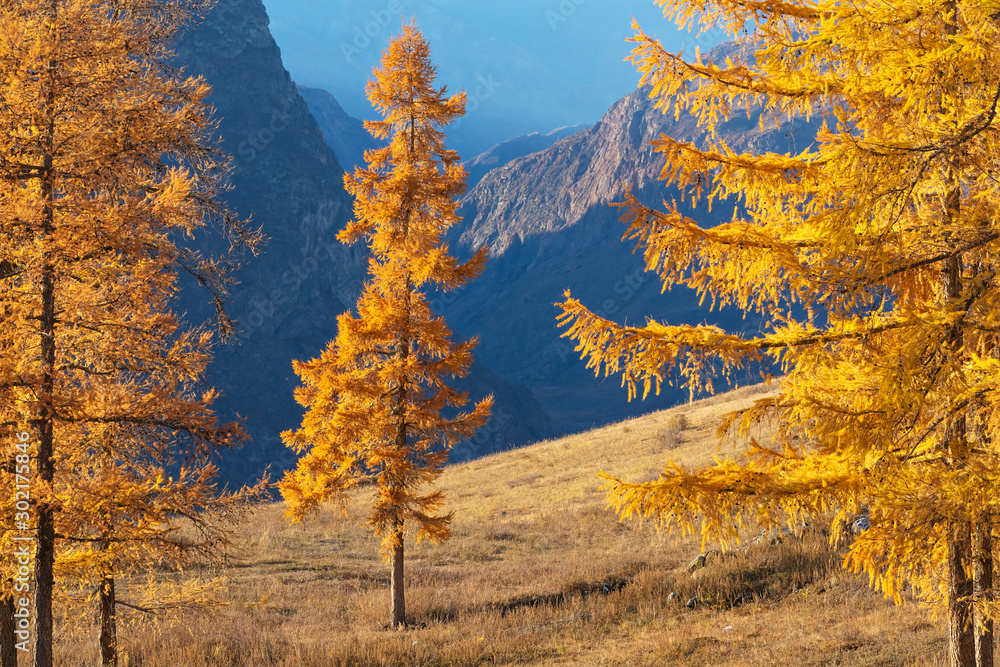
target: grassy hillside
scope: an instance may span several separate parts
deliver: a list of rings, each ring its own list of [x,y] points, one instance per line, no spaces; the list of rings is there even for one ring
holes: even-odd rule
[[[692,576],[687,565],[702,550],[699,541],[658,535],[652,527],[619,523],[605,507],[595,474],[599,469],[631,479],[653,478],[666,456],[688,465],[704,464],[719,452],[714,433],[720,414],[748,405],[762,390],[753,387],[603,428],[448,468],[440,482],[455,513],[453,539],[443,545],[407,544],[408,606],[411,628],[388,632],[388,570],[379,560],[377,542],[362,525],[367,511],[362,497],[342,517],[331,511],[302,526],[289,527],[278,503],[261,509],[240,531],[247,559],[232,571],[229,592],[234,604],[210,616],[189,617],[185,622],[126,631],[122,640],[128,665],[175,667],[458,665],[936,665],[944,663],[945,626],[913,603],[898,609],[868,589],[866,580],[840,571],[839,557],[819,534],[772,544],[766,539],[729,557],[713,558]],[[94,664],[95,645],[83,640],[61,643],[61,665]],[[696,595],[703,601],[692,610],[684,603]],[[720,453],[739,455],[735,443]]]

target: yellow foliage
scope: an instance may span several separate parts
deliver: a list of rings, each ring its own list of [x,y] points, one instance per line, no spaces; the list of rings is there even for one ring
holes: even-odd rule
[[[384,119],[365,123],[376,138],[392,138],[388,146],[366,153],[368,166],[345,176],[345,188],[355,197],[354,218],[337,237],[346,244],[365,239],[370,249],[369,280],[357,303],[357,315],[347,311],[338,318],[338,335],[316,359],[293,364],[303,384],[296,391],[296,400],[307,409],[301,427],[281,434],[286,444],[301,455],[296,469],[286,474],[280,485],[291,519],[297,522],[329,500],[344,500],[348,491],[366,484],[378,488],[368,524],[381,539],[386,559],[401,542],[408,526],[416,526],[417,539],[443,540],[448,538],[451,515],[439,513],[444,501],[441,492],[423,489],[438,477],[450,447],[473,435],[489,416],[492,398],[483,399],[471,412],[456,411],[466,403],[466,395],[451,388],[445,379],[467,375],[476,340],[454,343],[443,319],[432,312],[424,289],[453,290],[479,274],[485,261],[485,248],[464,264],[448,254],[445,232],[459,221],[457,199],[465,189],[466,174],[455,151],[446,149],[442,129],[464,113],[465,93],[448,97],[433,86],[435,70],[430,61],[429,46],[412,23],[390,43],[366,91]]]
[[[203,256],[182,244],[213,219],[220,222],[233,246],[253,250],[260,237],[218,203],[229,165],[214,146],[207,85],[170,68],[170,42],[209,2],[166,0],[11,0],[0,3],[0,276],[0,435],[6,449],[17,431],[29,433],[31,513],[27,521],[34,533],[34,665],[52,664],[52,587],[89,586],[130,572],[175,568],[223,553],[227,544],[224,519],[201,511],[215,509],[227,518],[245,496],[218,495],[210,458],[214,449],[238,444],[245,436],[237,424],[219,425],[211,409],[217,392],[199,387],[211,357],[212,331],[187,326],[171,311],[181,269],[194,274],[218,304],[230,280],[227,262]],[[200,534],[180,544],[175,520],[186,512]],[[13,481],[4,470],[0,506],[6,519],[13,505]],[[219,331],[224,339],[232,330],[223,314]],[[165,473],[184,462],[174,480]]]
[[[666,16],[686,28],[727,30],[736,40],[716,57],[690,60],[669,52],[636,25],[634,60],[661,111],[695,118],[705,133],[696,146],[663,136],[652,144],[667,160],[661,176],[692,202],[737,202],[733,220],[707,229],[668,202],[655,211],[628,194],[623,219],[649,270],[657,272],[665,289],[684,284],[714,304],[763,314],[762,332],[745,338],[708,326],[680,326],[654,321],[629,328],[596,316],[567,292],[560,321],[595,373],[620,374],[631,398],[641,384],[644,395],[675,379],[694,391],[712,387],[712,377],[765,361],[784,372],[778,395],[731,419],[745,434],[755,421],[777,424],[772,444],[752,443],[755,453],[745,465],[729,460],[693,473],[668,463],[658,481],[636,484],[605,477],[609,500],[622,517],[648,517],[666,529],[701,533],[704,539],[733,540],[744,520],[773,525],[837,510],[832,539],[843,537],[842,520],[864,510],[872,528],[854,539],[845,566],[869,574],[874,585],[899,602],[905,582],[935,600],[950,581],[955,599],[990,614],[991,587],[972,589],[949,563],[950,558],[971,572],[970,525],[990,536],[998,506],[1000,401],[997,335],[1000,330],[998,133],[1000,2],[990,0],[923,1],[759,0],[659,0]],[[809,127],[813,144],[795,155],[733,151],[717,133],[721,123],[738,113],[761,114],[761,128]]]

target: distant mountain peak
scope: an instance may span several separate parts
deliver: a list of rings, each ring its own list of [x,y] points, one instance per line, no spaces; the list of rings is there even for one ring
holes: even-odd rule
[[[595,378],[557,326],[555,304],[567,289],[598,315],[622,323],[643,322],[649,317],[672,324],[696,324],[708,321],[734,333],[759,329],[760,322],[736,310],[712,311],[693,291],[678,287],[663,295],[660,282],[622,237],[626,229],[615,206],[629,186],[640,200],[654,206],[678,194],[659,179],[666,159],[650,143],[663,133],[682,141],[704,142],[704,133],[693,118],[662,113],[643,87],[617,101],[593,127],[567,135],[543,150],[518,157],[488,171],[464,197],[460,213],[468,225],[452,245],[469,251],[487,244],[491,258],[483,274],[445,315],[461,335],[479,335],[482,361],[503,376],[530,387],[559,432],[566,433],[675,404],[688,396],[685,391],[669,385],[647,400],[629,402],[618,378]],[[720,127],[722,134],[733,150],[789,150],[809,144],[805,136],[815,129],[802,122],[762,129],[758,116],[737,113]],[[707,227],[729,218],[733,209],[718,203],[712,210],[688,209],[687,213]],[[489,151],[476,159],[481,163],[490,157]]]
[[[345,172],[350,172],[356,167],[365,165],[364,152],[382,145],[365,128],[362,120],[350,116],[331,93],[325,90],[298,85],[297,88],[318,123],[327,144],[332,148]]]
[[[497,145],[465,162],[465,166],[469,172],[468,187],[473,188],[487,173],[512,161],[521,157],[544,150],[566,137],[585,130],[591,126],[584,124],[556,128],[544,134],[533,132],[512,138]]]

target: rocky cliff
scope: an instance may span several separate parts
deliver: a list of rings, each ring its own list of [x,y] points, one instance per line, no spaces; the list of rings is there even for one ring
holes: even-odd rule
[[[279,468],[292,463],[292,453],[280,444],[279,431],[292,427],[301,411],[291,395],[295,382],[290,360],[316,353],[335,331],[335,319],[358,295],[365,270],[359,251],[343,247],[333,237],[349,216],[350,205],[341,185],[342,170],[281,62],[279,50],[268,31],[268,18],[260,0],[221,0],[209,16],[183,36],[177,48],[178,60],[188,74],[203,76],[210,85],[223,149],[234,158],[233,188],[226,199],[232,208],[261,227],[268,240],[261,256],[247,258],[226,306],[241,328],[238,340],[219,348],[208,380],[224,394],[217,407],[222,418],[243,417],[253,440],[243,450],[223,456],[222,473],[232,481],[243,481],[258,475],[268,465]],[[205,296],[196,288],[188,288],[181,300],[191,319],[206,317]]]
[[[470,189],[476,186],[487,173],[521,157],[544,150],[563,138],[567,137],[587,129],[588,125],[576,125],[565,127],[561,127],[544,134],[537,132],[519,136],[505,141],[474,157],[464,163],[469,175],[467,184]]]
[[[489,172],[465,197],[461,211],[467,224],[455,244],[467,251],[487,243],[492,258],[483,276],[452,303],[443,305],[443,312],[462,334],[482,337],[480,360],[502,375],[530,387],[560,432],[572,432],[685,401],[687,394],[667,386],[661,396],[629,403],[619,378],[595,378],[556,327],[557,303],[567,287],[594,311],[619,322],[643,323],[649,316],[672,324],[714,322],[731,331],[753,331],[760,326],[756,319],[744,320],[740,312],[712,312],[689,291],[677,288],[663,295],[654,275],[644,272],[642,262],[621,239],[625,229],[612,203],[621,199],[624,189],[630,185],[641,200],[654,205],[678,194],[667,190],[657,178],[665,162],[648,144],[662,132],[683,140],[696,140],[701,134],[692,119],[664,116],[648,98],[648,90],[639,90],[617,102],[595,126],[559,141],[546,150],[522,157]],[[733,118],[721,131],[735,150],[761,146],[784,152],[808,144],[809,127],[762,131],[756,118]],[[732,206],[716,205],[711,213],[704,209],[690,213],[708,225],[732,215]]]
[[[269,240],[261,256],[247,259],[227,304],[241,329],[238,340],[218,349],[208,380],[225,394],[216,407],[226,420],[241,415],[254,440],[242,450],[224,456],[221,467],[226,478],[236,483],[256,477],[269,464],[276,473],[294,462],[294,454],[281,444],[279,433],[299,424],[303,409],[294,402],[293,390],[298,381],[291,368],[291,360],[314,358],[336,333],[336,317],[355,303],[367,270],[363,246],[344,247],[334,236],[351,216],[352,204],[342,187],[342,169],[282,63],[280,52],[268,30],[268,18],[260,0],[221,0],[205,20],[182,37],[177,49],[177,61],[188,74],[202,75],[210,85],[223,148],[234,157],[233,188],[227,199],[232,208],[261,227]],[[509,415],[520,404],[527,418],[492,425],[490,445],[525,442],[549,435],[545,416],[526,390],[483,370],[467,383],[477,396],[494,390]],[[184,290],[179,308],[194,322],[211,316],[206,293],[192,286]]]
[[[365,165],[364,151],[383,145],[365,129],[362,120],[350,116],[330,93],[321,89],[298,86],[298,91],[307,104],[311,113],[316,120],[328,145],[332,148],[344,170],[350,172],[356,167]]]

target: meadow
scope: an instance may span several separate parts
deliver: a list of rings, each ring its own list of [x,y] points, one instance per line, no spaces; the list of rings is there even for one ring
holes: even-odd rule
[[[288,525],[281,502],[263,506],[238,530],[243,556],[227,573],[226,606],[210,614],[186,615],[182,621],[142,622],[121,631],[122,665],[150,667],[273,667],[532,665],[595,665],[627,667],[645,665],[938,665],[945,662],[946,622],[912,601],[899,608],[869,588],[867,578],[840,569],[843,547],[834,549],[821,531],[776,539],[773,533],[724,555],[710,556],[705,567],[689,572],[689,564],[703,549],[699,538],[660,535],[651,524],[622,523],[607,509],[596,473],[601,470],[628,479],[652,479],[668,457],[687,466],[705,465],[715,456],[741,456],[739,440],[719,446],[716,431],[721,414],[748,405],[766,389],[750,387],[576,435],[549,441],[447,468],[439,483],[455,513],[452,539],[439,545],[406,543],[408,628],[389,631],[388,567],[380,561],[378,542],[363,525],[367,509],[363,492],[342,514],[333,507],[302,525]],[[96,633],[90,629],[61,640],[57,647],[57,665],[96,665]]]

